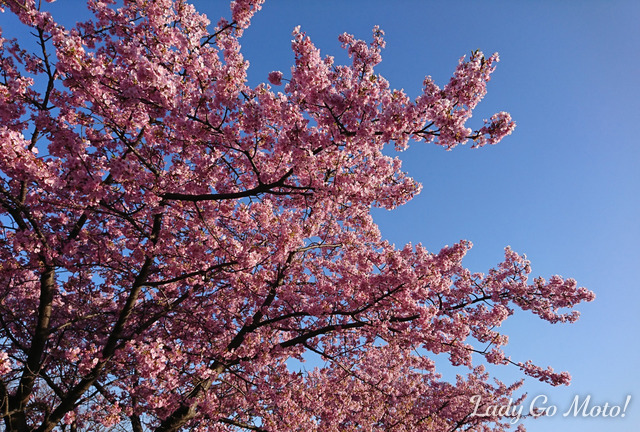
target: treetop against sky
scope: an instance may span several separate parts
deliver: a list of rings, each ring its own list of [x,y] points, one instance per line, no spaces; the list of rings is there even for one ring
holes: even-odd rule
[[[473,415],[479,408],[521,402],[518,380],[492,380],[497,365],[555,386],[569,383],[570,374],[510,354],[502,324],[513,315],[529,315],[550,323],[572,323],[579,317],[573,307],[595,295],[565,276],[531,277],[531,262],[507,246],[502,261],[483,274],[461,265],[472,244],[466,239],[432,252],[422,244],[397,246],[384,238],[372,214],[375,209],[392,209],[416,199],[423,186],[403,170],[394,150],[433,145],[458,152],[457,146],[490,147],[512,133],[516,125],[507,112],[490,113],[484,122],[469,125],[500,58],[475,49],[452,65],[453,74],[443,85],[426,76],[416,97],[396,88],[378,71],[386,41],[380,26],[364,41],[346,32],[338,38],[345,62],[323,55],[302,27],[292,27],[292,63],[253,79],[241,45],[264,2],[253,0],[231,2],[231,12],[214,24],[187,2],[166,1],[87,2],[92,17],[74,24],[44,2],[4,1],[5,14],[13,14],[15,23],[3,29],[0,47],[0,198],[2,227],[0,239],[0,408],[6,430],[31,431],[111,429],[169,431],[411,430],[504,430],[516,423],[503,414]],[[442,359],[460,371],[457,379],[445,379],[437,372]],[[317,357],[319,367],[294,368],[292,362]]]

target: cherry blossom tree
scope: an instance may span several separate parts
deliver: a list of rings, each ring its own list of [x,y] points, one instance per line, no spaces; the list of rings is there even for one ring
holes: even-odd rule
[[[504,261],[484,274],[470,272],[460,262],[472,244],[467,240],[433,253],[419,245],[393,246],[383,239],[369,212],[373,206],[391,209],[415,197],[421,186],[402,171],[400,160],[383,154],[385,144],[402,150],[412,143],[432,143],[450,149],[470,141],[474,148],[496,143],[515,128],[509,115],[501,111],[475,131],[465,125],[482,96],[499,56],[476,52],[460,60],[450,81],[441,88],[427,76],[421,94],[413,100],[374,71],[384,46],[383,31],[375,27],[370,43],[345,33],[339,38],[352,63],[340,66],[320,52],[300,28],[293,31],[294,64],[288,72],[272,72],[265,83],[249,88],[239,39],[263,0],[232,1],[230,18],[220,20],[215,27],[183,0],[87,1],[94,18],[66,29],[35,0],[2,0],[3,13],[14,13],[34,37],[16,40],[3,33],[0,41],[0,410],[7,431],[299,431],[501,431],[509,426],[509,417],[473,417],[472,396],[480,395],[484,404],[504,404],[520,385],[491,381],[482,364],[511,365],[551,385],[567,384],[570,376],[505,355],[506,336],[498,331],[502,322],[519,308],[552,323],[576,321],[575,303],[592,300],[594,294],[561,277],[529,279],[530,262],[507,247]],[[436,370],[432,354],[444,353],[462,372],[455,382],[444,381]],[[286,362],[311,356],[319,358],[321,367],[298,370]]]

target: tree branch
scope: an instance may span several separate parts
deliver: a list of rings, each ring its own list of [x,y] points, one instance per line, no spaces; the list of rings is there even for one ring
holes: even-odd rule
[[[302,187],[284,184],[285,180],[293,174],[293,170],[291,169],[278,180],[274,182],[265,184],[260,183],[255,187],[244,191],[224,193],[202,194],[190,194],[167,192],[159,196],[165,200],[171,200],[195,202],[202,201],[213,201],[235,199],[254,196],[265,193],[269,193],[279,195],[293,193],[288,191],[273,191],[274,188],[285,188],[295,190],[311,190],[311,187]]]
[[[36,430],[36,432],[49,432],[56,426],[66,413],[73,409],[77,400],[97,381],[119,345],[119,341],[123,333],[126,324],[132,313],[141,291],[150,273],[153,261],[153,257],[147,257],[144,262],[133,283],[128,297],[102,351],[100,359],[87,375],[81,379],[79,383],[69,390],[65,396],[47,419]],[[153,246],[157,243],[162,224],[162,213],[154,215],[153,229],[149,237]]]
[[[251,425],[231,419],[223,418],[218,419],[219,422],[227,424],[249,430],[260,432],[269,432],[268,430],[257,426]]]
[[[45,350],[47,340],[49,336],[49,330],[52,312],[52,308],[55,291],[55,270],[53,266],[45,266],[44,270],[40,278],[40,292],[37,322],[32,342],[28,352],[25,366],[17,389],[15,393],[10,399],[10,409],[13,413],[5,418],[5,423],[10,431],[14,427],[15,430],[24,431],[28,430],[24,409],[32,393],[36,378],[40,372],[42,356]]]

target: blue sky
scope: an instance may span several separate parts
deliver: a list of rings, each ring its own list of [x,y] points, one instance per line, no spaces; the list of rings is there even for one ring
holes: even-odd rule
[[[378,70],[395,87],[417,97],[424,75],[431,75],[440,86],[446,83],[461,56],[478,48],[488,54],[498,51],[502,59],[471,124],[481,125],[483,119],[502,109],[511,113],[518,125],[514,134],[496,146],[473,150],[459,146],[450,153],[432,145],[416,144],[400,155],[408,172],[425,186],[422,192],[413,202],[393,211],[376,211],[375,215],[385,237],[400,246],[408,242],[422,243],[434,252],[463,238],[475,244],[465,262],[473,271],[485,271],[499,262],[507,245],[530,258],[534,275],[573,277],[597,294],[596,302],[579,306],[583,317],[574,325],[549,325],[522,312],[504,326],[511,339],[507,352],[515,360],[531,359],[542,365],[570,371],[574,380],[570,387],[553,388],[527,379],[525,409],[534,397],[544,393],[559,412],[549,419],[525,422],[529,431],[600,431],[635,432],[640,424],[639,402],[640,372],[638,276],[634,273],[640,269],[640,152],[637,130],[640,114],[640,2],[629,0],[590,1],[549,0],[529,1],[432,1],[326,0],[320,1],[268,0],[241,41],[245,56],[251,63],[249,78],[252,85],[266,80],[270,70],[282,70],[286,77],[293,60],[290,44],[292,29],[298,24],[325,53],[346,61],[336,36],[345,31],[367,40],[375,24],[386,32],[387,47]],[[623,419],[562,417],[577,394],[583,399],[590,394],[592,404],[624,404],[627,395],[633,396]],[[221,15],[229,16],[226,0],[193,2],[215,22]],[[54,5],[67,21],[79,17],[67,7],[81,2],[60,1]],[[514,368],[499,368],[495,373],[507,380],[520,376]]]

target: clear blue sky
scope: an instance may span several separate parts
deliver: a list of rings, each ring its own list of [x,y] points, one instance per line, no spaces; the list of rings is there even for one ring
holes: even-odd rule
[[[639,314],[640,226],[640,155],[638,132],[640,114],[640,4],[637,0],[433,1],[325,0],[321,1],[269,0],[242,39],[244,56],[251,62],[249,77],[252,85],[265,80],[272,69],[288,72],[293,60],[290,44],[292,28],[299,24],[325,53],[345,61],[336,36],[344,31],[369,39],[374,24],[386,31],[387,46],[378,70],[395,86],[417,96],[425,75],[432,75],[438,84],[445,84],[460,57],[478,48],[488,54],[498,51],[502,58],[489,86],[489,93],[476,112],[475,123],[502,109],[511,113],[518,125],[514,134],[496,146],[475,150],[460,147],[449,153],[433,146],[415,145],[401,156],[405,169],[425,186],[422,193],[412,202],[392,212],[375,212],[384,236],[399,245],[421,242],[434,252],[463,238],[471,240],[475,246],[465,263],[474,271],[485,271],[502,260],[503,248],[508,245],[531,258],[534,275],[573,277],[598,295],[595,302],[581,306],[582,319],[574,325],[549,325],[523,313],[510,320],[505,330],[512,338],[506,352],[515,360],[531,359],[542,365],[570,371],[574,379],[571,387],[552,388],[527,379],[525,389],[530,394],[525,406],[537,395],[546,394],[559,411],[553,418],[526,422],[529,431],[634,432],[640,427],[640,381]],[[591,396],[592,404],[620,404],[633,395],[624,419],[562,417],[576,395]],[[221,15],[229,16],[226,0],[196,0],[195,5],[215,22]],[[75,1],[54,4],[68,21],[76,18]],[[520,375],[502,367],[496,374],[509,380]]]

